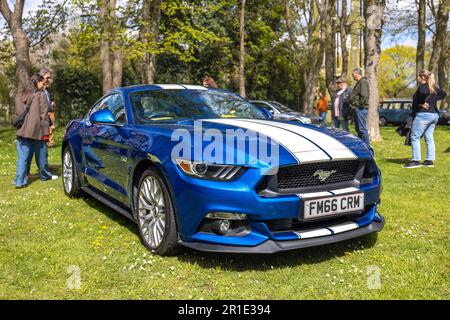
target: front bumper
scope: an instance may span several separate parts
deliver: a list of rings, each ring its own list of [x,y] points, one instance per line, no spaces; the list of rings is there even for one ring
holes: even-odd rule
[[[378,220],[374,220],[368,225],[349,231],[337,234],[307,239],[283,241],[268,240],[256,246],[251,247],[247,246],[227,246],[214,244],[179,241],[181,245],[197,250],[207,252],[230,253],[263,254],[271,254],[279,252],[304,248],[329,244],[363,236],[383,230],[384,224],[384,220],[381,215],[378,215],[379,219]]]

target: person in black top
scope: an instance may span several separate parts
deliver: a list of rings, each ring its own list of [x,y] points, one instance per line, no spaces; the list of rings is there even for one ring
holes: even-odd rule
[[[439,111],[437,106],[437,102],[445,98],[447,93],[436,86],[434,74],[427,70],[421,70],[416,78],[419,85],[413,97],[413,103],[412,108],[415,115],[411,131],[412,160],[403,167],[408,168],[415,168],[423,166],[430,167],[434,166],[433,162],[435,158],[434,130],[439,118]],[[423,135],[425,138],[427,149],[426,159],[421,165],[421,151],[420,140]]]

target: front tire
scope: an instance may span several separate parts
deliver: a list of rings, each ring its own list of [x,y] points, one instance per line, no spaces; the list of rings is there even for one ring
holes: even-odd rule
[[[72,151],[70,146],[66,146],[63,153],[62,162],[62,174],[63,178],[62,180],[65,194],[71,198],[78,198],[82,196],[82,191],[80,187],[80,184],[76,168]]]
[[[162,178],[159,172],[153,168],[148,168],[143,173],[139,181],[136,202],[139,233],[143,244],[150,250],[155,252],[160,255],[173,255],[179,253],[178,234],[174,211],[171,198],[169,191]]]

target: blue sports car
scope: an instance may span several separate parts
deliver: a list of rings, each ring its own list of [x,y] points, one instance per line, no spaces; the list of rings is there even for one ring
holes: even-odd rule
[[[62,150],[63,185],[66,194],[71,198],[87,193],[136,222],[142,242],[149,249],[161,255],[176,254],[183,246],[204,251],[239,253],[271,253],[337,242],[379,231],[383,228],[384,220],[377,210],[380,202],[381,176],[373,157],[373,150],[358,138],[346,132],[293,122],[280,122],[268,119],[270,115],[234,93],[190,85],[144,85],[114,89],[99,100],[82,119],[71,121],[66,128]]]

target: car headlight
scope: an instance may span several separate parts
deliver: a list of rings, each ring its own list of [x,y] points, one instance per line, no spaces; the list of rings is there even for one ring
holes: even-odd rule
[[[234,180],[242,174],[245,168],[241,166],[227,165],[209,164],[204,162],[184,160],[185,159],[176,159],[176,163],[183,173],[189,176],[203,179],[223,181],[230,181]]]

